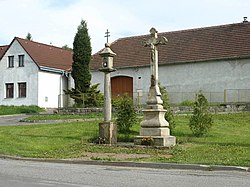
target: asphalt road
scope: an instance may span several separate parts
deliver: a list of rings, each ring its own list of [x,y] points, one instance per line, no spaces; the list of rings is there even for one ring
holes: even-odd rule
[[[6,115],[0,116],[0,126],[11,126],[21,124],[19,121],[24,118],[27,117],[25,114],[22,114],[18,115]]]
[[[206,187],[210,186],[217,187],[243,187],[250,186],[250,172],[220,171],[201,171],[179,170],[152,169],[140,168],[119,167],[109,166],[104,166],[77,164],[50,163],[42,162],[22,161],[16,160],[0,159],[0,187],[46,187],[44,186],[59,187],[88,187],[107,187],[111,186],[120,187],[127,186],[159,187],[163,186],[188,187]]]

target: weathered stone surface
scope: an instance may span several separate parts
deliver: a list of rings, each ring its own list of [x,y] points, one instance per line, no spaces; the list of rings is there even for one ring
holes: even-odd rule
[[[166,121],[164,116],[166,112],[166,110],[162,109],[145,109],[144,111],[143,109],[144,117],[144,118],[142,122],[141,123],[141,127],[168,127],[169,125],[170,124]]]
[[[135,137],[135,144],[141,144],[151,140],[153,137],[153,143],[157,146],[173,146],[177,143],[175,137],[170,136],[169,123],[165,120],[165,116],[166,110],[163,109],[161,95],[158,83],[158,54],[157,45],[165,45],[167,41],[166,37],[158,39],[157,32],[155,28],[150,29],[151,36],[148,40],[144,41],[144,46],[147,47],[149,46],[151,49],[150,68],[151,66],[151,84],[149,90],[147,102],[147,106],[145,110],[143,110],[144,115],[144,119],[141,124],[140,136]]]
[[[147,128],[143,128],[143,126],[140,130],[140,136],[162,136],[166,137],[164,136],[169,136],[170,132],[169,128],[167,127],[161,127]]]
[[[105,122],[99,123],[99,137],[100,143],[109,144],[116,144],[117,142],[117,126],[112,121],[111,123],[112,118],[112,114],[111,95],[111,77],[110,73],[116,70],[114,69],[113,68],[113,58],[116,54],[110,49],[110,45],[106,42],[105,47],[105,48],[100,54],[103,60],[103,68],[99,69],[100,71],[104,72],[104,121]]]
[[[134,140],[134,144],[137,145],[142,145],[142,141],[146,139],[153,139],[152,146],[159,146],[170,147],[176,145],[176,137],[172,136],[163,137],[161,136],[137,136]]]
[[[117,142],[117,125],[115,123],[111,122],[102,122],[100,123],[99,124],[99,134],[100,138],[101,138],[105,141],[102,143],[107,144],[116,144]]]

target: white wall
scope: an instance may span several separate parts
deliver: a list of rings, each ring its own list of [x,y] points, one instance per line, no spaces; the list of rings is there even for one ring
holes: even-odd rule
[[[38,87],[37,83],[38,77],[38,68],[36,64],[34,63],[30,57],[24,50],[16,40],[15,40],[5,54],[0,63],[0,70],[1,74],[0,79],[0,105],[14,105],[18,106],[23,105],[37,105],[38,103],[37,95]],[[18,83],[20,82],[26,82],[26,93],[27,93],[25,98],[19,98],[18,95]],[[5,84],[7,83],[14,83],[14,98],[6,98],[6,93]],[[14,67],[9,69],[8,64],[8,56],[11,56],[14,55]],[[18,55],[24,55],[24,67],[18,67]]]
[[[70,89],[75,88],[74,80],[71,73],[69,73],[68,76],[68,88],[66,89]],[[65,95],[65,99],[67,96],[67,104],[65,104],[69,107],[72,107],[74,104],[74,99],[70,98],[70,97]]]
[[[224,102],[224,91],[228,89],[250,89],[250,59],[243,59],[241,60],[215,61],[207,62],[200,62],[179,64],[165,65],[159,66],[159,79],[161,84],[166,87],[172,101],[176,103],[181,102],[188,99],[194,99],[195,93],[201,90],[206,93],[208,98],[215,102]],[[138,68],[129,68],[119,69],[115,72],[111,72],[111,77],[118,76],[128,76],[133,77],[133,88],[135,99],[138,94],[136,92],[141,89],[143,93],[141,100],[144,102],[146,98],[150,83],[150,71],[149,67],[142,67]],[[103,92],[103,73],[96,71],[92,71],[92,84],[99,83],[101,84],[99,88]],[[227,92],[227,102],[233,101],[232,100],[229,92]]]
[[[63,94],[63,89],[65,89],[65,83],[63,83],[63,79],[65,82],[65,80],[62,76],[62,74],[49,72],[44,71],[40,71],[38,74],[38,104],[40,107],[51,108],[57,108],[60,103],[63,104],[63,101],[60,101],[59,96],[59,95]]]

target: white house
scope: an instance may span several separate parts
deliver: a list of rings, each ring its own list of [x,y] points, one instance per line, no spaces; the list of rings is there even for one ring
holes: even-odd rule
[[[9,46],[0,46],[0,70],[1,74],[0,79],[0,105],[13,105],[17,106],[22,105],[37,105],[41,107],[57,108],[67,105],[67,97],[63,97],[63,90],[74,87],[74,83],[70,73],[72,62],[72,52],[61,48],[15,37]]]
[[[188,100],[193,100],[196,94],[199,90],[203,91],[210,102],[218,103],[227,102],[250,102],[250,23],[245,20],[241,23],[224,25],[194,29],[185,30],[170,32],[159,33],[159,37],[164,35],[168,40],[167,45],[158,47],[159,57],[159,79],[162,85],[166,87],[170,97],[170,102],[175,103],[179,103]],[[150,49],[143,47],[142,42],[151,36],[143,35],[133,37],[121,38],[111,44],[111,49],[118,55],[114,57],[114,67],[117,71],[111,73],[112,91],[112,95],[119,95],[125,92],[129,93],[137,102],[141,103],[145,102],[150,83]],[[93,55],[91,63],[92,79],[92,84],[100,83],[100,89],[103,90],[103,74],[97,70],[101,67],[101,60],[99,52]]]

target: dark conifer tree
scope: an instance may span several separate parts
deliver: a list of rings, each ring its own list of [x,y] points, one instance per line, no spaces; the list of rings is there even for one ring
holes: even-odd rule
[[[74,38],[73,47],[73,57],[72,72],[72,76],[74,80],[75,84],[75,90],[76,90],[81,93],[87,93],[87,92],[90,87],[91,76],[89,68],[89,62],[90,64],[92,50],[91,46],[90,37],[88,33],[87,25],[86,21],[82,20],[80,25],[78,27],[77,32]],[[77,99],[75,100],[77,104],[81,104],[82,100]]]

